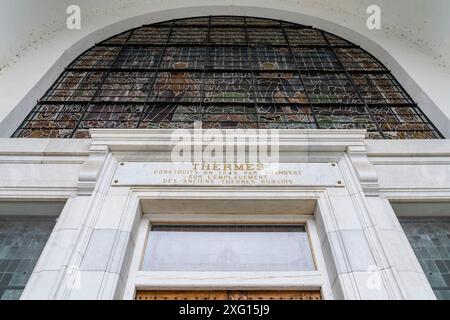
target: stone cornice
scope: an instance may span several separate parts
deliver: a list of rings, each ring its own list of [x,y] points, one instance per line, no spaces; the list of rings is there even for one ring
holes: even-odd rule
[[[279,139],[279,152],[289,151],[332,152],[338,151],[345,152],[349,145],[364,146],[365,130],[272,130],[277,132]],[[146,129],[93,129],[90,131],[92,139],[92,145],[107,145],[111,151],[169,151],[180,142],[172,138],[176,130],[168,129],[154,129],[150,130]],[[256,139],[261,130],[255,130],[251,131],[243,130],[216,130],[225,135],[231,135],[238,140],[245,139]],[[184,130],[187,136],[191,136],[191,145],[206,145],[200,134],[208,132],[208,130]]]

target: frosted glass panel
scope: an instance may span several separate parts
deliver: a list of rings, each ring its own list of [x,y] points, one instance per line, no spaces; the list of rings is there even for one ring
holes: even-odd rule
[[[149,231],[147,247],[142,270],[153,271],[304,271],[315,270],[307,235],[303,227],[280,228],[274,227],[231,227],[197,228],[176,227],[166,228]]]

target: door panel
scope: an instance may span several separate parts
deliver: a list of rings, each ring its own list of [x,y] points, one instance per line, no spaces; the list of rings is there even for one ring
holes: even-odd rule
[[[148,291],[138,291],[136,295],[136,300],[322,300],[320,291],[305,291],[283,290],[221,290],[212,290],[208,291],[202,290],[152,290]]]

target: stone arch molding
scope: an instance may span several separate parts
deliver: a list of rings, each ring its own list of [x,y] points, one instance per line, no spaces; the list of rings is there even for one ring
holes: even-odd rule
[[[45,92],[63,71],[65,67],[77,57],[96,43],[130,29],[146,24],[161,22],[168,20],[211,15],[233,15],[248,16],[284,20],[290,22],[311,26],[332,33],[360,46],[381,61],[404,87],[425,113],[446,138],[450,136],[450,120],[409,74],[383,46],[368,38],[358,30],[349,28],[322,17],[282,9],[270,8],[263,6],[244,6],[240,5],[220,6],[200,6],[185,4],[183,7],[158,11],[150,11],[107,24],[102,27],[92,27],[86,22],[86,28],[93,28],[87,32],[83,31],[84,35],[73,40],[59,57],[42,76],[32,89],[24,93],[24,97],[16,104],[11,106],[11,111],[2,119],[0,113],[0,137],[10,137],[33,107],[35,103]]]

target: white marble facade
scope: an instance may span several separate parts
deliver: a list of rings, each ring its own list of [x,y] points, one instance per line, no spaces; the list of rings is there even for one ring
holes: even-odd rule
[[[5,40],[0,50],[0,202],[66,202],[55,227],[22,295],[22,299],[134,299],[135,291],[142,289],[257,288],[272,289],[320,289],[325,299],[436,299],[434,294],[397,218],[393,203],[400,204],[414,215],[450,215],[450,132],[448,40],[444,35],[450,22],[447,1],[434,4],[435,18],[429,19],[431,5],[421,0],[376,1],[383,7],[385,29],[371,31],[366,28],[366,9],[373,1],[350,0],[332,4],[327,0],[282,1],[220,0],[149,1],[145,0],[115,1],[78,1],[85,13],[82,30],[72,31],[64,28],[66,7],[71,1],[55,0],[32,4],[25,0],[17,0],[14,5],[0,11],[0,20],[7,23],[0,31]],[[170,130],[91,130],[92,139],[9,139],[11,135],[41,96],[74,58],[103,39],[140,25],[183,17],[222,14],[267,17],[314,26],[341,36],[366,49],[387,66],[447,139],[437,140],[367,140],[363,130],[280,130],[280,161],[287,168],[300,168],[308,177],[292,177],[294,184],[244,184],[240,185],[180,183],[178,174],[170,184],[147,172],[146,168],[173,168],[171,153],[173,146]],[[306,272],[146,272],[140,270],[147,232],[152,223],[227,223],[306,224],[317,270]],[[28,18],[26,28],[23,23],[23,12],[34,12]],[[35,214],[46,213],[41,205]]]
[[[21,299],[133,299],[135,291],[140,289],[233,288],[262,288],[321,289],[324,299],[435,299],[434,295],[391,206],[390,201],[442,201],[450,199],[450,144],[449,140],[429,141],[366,141],[362,130],[288,130],[280,132],[280,163],[300,163],[307,170],[309,164],[324,164],[337,166],[339,184],[309,184],[251,186],[160,184],[152,180],[147,184],[119,184],[116,175],[120,167],[131,163],[170,162],[170,151],[173,146],[170,130],[106,130],[92,130],[92,140],[0,139],[0,198],[20,200],[67,200],[63,210],[23,294]],[[161,222],[184,223],[226,222],[239,223],[302,223],[307,225],[317,270],[310,272],[145,272],[139,270],[149,224]]]

